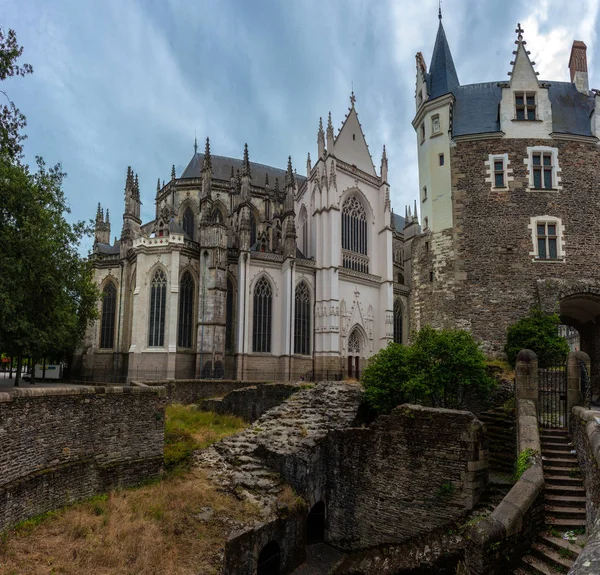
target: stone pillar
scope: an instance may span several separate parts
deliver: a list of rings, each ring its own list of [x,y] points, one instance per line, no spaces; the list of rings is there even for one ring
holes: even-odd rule
[[[516,376],[516,399],[528,399],[533,401],[537,410],[538,404],[538,359],[536,354],[532,350],[524,349],[518,353],[515,372]]]
[[[570,418],[572,412],[572,408],[577,405],[582,405],[583,398],[581,394],[581,362],[584,361],[589,377],[590,373],[590,357],[585,352],[577,351],[568,354],[567,363],[567,412]]]
[[[167,305],[168,307],[165,343],[167,348],[166,378],[170,380],[175,379],[175,375],[177,354],[177,335],[178,317],[179,295],[179,268],[180,252],[175,250],[171,254],[171,263],[170,291],[168,294]]]

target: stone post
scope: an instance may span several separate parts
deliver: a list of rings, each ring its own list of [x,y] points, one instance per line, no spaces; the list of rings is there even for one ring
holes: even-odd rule
[[[515,372],[516,376],[516,388],[515,392],[517,401],[520,399],[528,399],[533,401],[537,411],[538,403],[538,359],[536,354],[532,350],[524,349],[519,352],[517,357],[516,368]]]
[[[568,354],[567,361],[567,412],[570,418],[573,407],[577,405],[582,405],[584,399],[581,394],[581,360],[585,363],[589,377],[591,364],[589,355],[584,352],[576,351]]]

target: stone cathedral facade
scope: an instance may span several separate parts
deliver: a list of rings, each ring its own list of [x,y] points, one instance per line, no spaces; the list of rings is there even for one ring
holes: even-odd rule
[[[157,187],[155,220],[141,223],[138,175],[127,172],[122,237],[110,245],[110,223],[99,206],[94,253],[96,280],[104,293],[100,321],[90,329],[81,358],[84,373],[110,368],[129,378],[146,373],[167,377],[238,377],[357,376],[365,360],[392,341],[408,342],[409,333],[426,325],[470,330],[489,355],[501,356],[507,328],[535,306],[560,313],[563,323],[579,332],[581,348],[592,356],[592,375],[598,392],[600,385],[600,92],[589,89],[585,43],[575,41],[568,59],[571,82],[539,80],[519,24],[513,54],[507,48],[508,79],[461,86],[441,19],[429,68],[420,52],[416,57],[415,117],[412,123],[417,136],[419,199],[403,218],[392,214],[385,147],[379,169],[375,168],[356,112],[354,94],[341,130],[335,136],[330,114],[326,131],[319,125],[315,163],[308,158],[305,175],[297,175],[288,161],[287,171],[251,163],[247,147],[241,160],[211,155],[207,141],[204,155],[196,151],[184,173]]]
[[[351,95],[351,104],[340,131],[335,135],[330,113],[326,130],[319,123],[316,160],[307,159],[305,176],[296,173],[289,158],[286,170],[253,163],[246,145],[241,160],[212,154],[207,138],[204,153],[199,153],[196,144],[189,165],[178,178],[173,169],[170,182],[156,185],[155,220],[145,223],[140,220],[140,187],[137,174],[128,168],[125,187],[125,205],[121,237],[110,244],[110,220],[99,204],[93,257],[96,280],[103,294],[99,321],[89,329],[81,357],[81,371],[85,376],[102,378],[111,372],[123,377],[196,378],[224,377],[245,379],[358,376],[366,359],[393,340],[406,341],[408,324],[404,261],[404,228],[418,228],[416,217],[409,222],[391,212],[388,162],[384,147],[379,170],[375,169]]]

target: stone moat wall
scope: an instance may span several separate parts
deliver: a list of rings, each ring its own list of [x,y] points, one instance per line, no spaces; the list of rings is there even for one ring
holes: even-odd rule
[[[16,390],[10,393],[0,393],[0,434],[2,446],[0,453],[0,531],[20,521],[36,515],[89,497],[112,488],[130,486],[159,475],[163,464],[165,393],[163,388],[82,387],[78,388],[48,388]]]
[[[189,404],[196,403],[205,399],[224,396],[234,390],[254,385],[258,386],[263,384],[262,382],[252,383],[236,380],[209,380],[192,379],[188,380],[167,380],[136,382],[131,383],[135,386],[165,387],[169,403]]]

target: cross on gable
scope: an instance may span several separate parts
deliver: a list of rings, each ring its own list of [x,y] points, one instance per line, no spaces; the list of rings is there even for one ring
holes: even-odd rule
[[[350,98],[351,105],[353,108],[356,101],[356,98],[354,93],[352,90]]]

